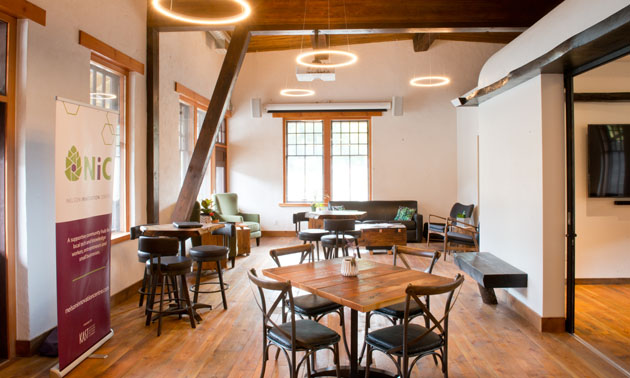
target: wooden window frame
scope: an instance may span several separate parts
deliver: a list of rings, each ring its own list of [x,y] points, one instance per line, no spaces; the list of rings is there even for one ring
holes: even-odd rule
[[[278,205],[282,207],[309,207],[311,203],[295,202],[287,202],[287,195],[286,190],[287,186],[286,147],[287,121],[313,121],[317,120],[323,122],[323,177],[324,186],[323,189],[323,202],[327,205],[331,197],[331,187],[332,183],[331,178],[331,143],[332,121],[344,121],[359,120],[368,122],[368,200],[372,200],[372,117],[381,116],[383,112],[377,111],[358,112],[308,112],[276,113],[272,114],[274,118],[282,118],[283,122],[282,131],[283,131],[282,142],[283,146],[282,150],[283,156],[283,202]]]
[[[182,84],[178,82],[175,82],[175,90],[179,95],[179,101],[192,106],[194,115],[193,118],[193,149],[196,144],[198,136],[198,131],[197,127],[198,123],[197,114],[197,110],[200,109],[207,112],[210,102],[210,100]],[[216,148],[214,148],[211,153],[210,170],[210,181],[211,193],[209,195],[216,192]],[[225,144],[216,142],[215,147],[221,147],[226,149],[226,156],[229,156],[229,133],[228,120],[232,115],[231,111],[227,111],[224,117],[225,137]],[[229,171],[228,166],[229,162],[229,158],[226,158],[226,192],[229,191]]]
[[[78,43],[91,51],[90,62],[94,62],[116,72],[125,76],[124,97],[124,101],[121,101],[125,108],[124,118],[124,126],[121,132],[121,145],[124,146],[124,154],[121,152],[121,159],[125,159],[121,164],[125,171],[121,178],[124,179],[124,214],[123,218],[124,226],[120,228],[126,231],[113,232],[111,238],[111,243],[116,244],[130,239],[129,229],[130,225],[130,210],[129,206],[130,200],[130,151],[128,147],[128,142],[131,137],[131,126],[130,110],[132,106],[131,101],[131,72],[136,72],[144,76],[144,64],[127,55],[104,42],[99,40],[82,30],[80,30]]]
[[[16,116],[15,112],[16,102],[16,95],[17,19],[21,15],[9,12],[5,9],[0,9],[0,19],[8,24],[7,36],[8,44],[8,49],[6,57],[6,95],[0,96],[0,102],[6,103],[6,125],[4,134],[4,193],[3,214],[4,220],[3,229],[0,235],[3,239],[5,255],[5,292],[0,292],[1,296],[5,297],[5,302],[0,306],[6,327],[6,335],[5,330],[0,328],[1,335],[0,340],[2,351],[10,359],[15,357],[17,348],[16,335],[16,315],[15,238],[10,236],[15,235],[16,229],[16,173],[15,148]],[[3,14],[2,10],[8,12]]]

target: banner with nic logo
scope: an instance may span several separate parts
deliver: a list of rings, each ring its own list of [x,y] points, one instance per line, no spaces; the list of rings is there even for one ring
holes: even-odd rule
[[[55,174],[57,289],[59,368],[52,371],[62,377],[114,334],[110,327],[110,264],[112,201],[112,177],[114,172],[115,136],[118,113],[58,98],[56,104]]]

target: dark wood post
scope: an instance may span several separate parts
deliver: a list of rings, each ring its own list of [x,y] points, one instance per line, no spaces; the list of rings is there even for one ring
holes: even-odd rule
[[[208,163],[210,155],[214,147],[216,133],[228,107],[228,103],[249,44],[250,31],[247,25],[236,26],[233,35],[210,101],[209,107],[203,122],[199,137],[195,146],[187,172],[172,215],[172,221],[181,221],[188,220],[197,197]]]
[[[147,81],[146,85],[147,89],[147,128],[146,132],[147,140],[147,159],[146,163],[147,171],[147,223],[158,223],[159,213],[159,104],[159,32],[156,28],[150,27],[147,30]]]

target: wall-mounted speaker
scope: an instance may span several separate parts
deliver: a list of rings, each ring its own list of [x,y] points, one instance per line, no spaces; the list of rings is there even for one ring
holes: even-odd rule
[[[392,111],[394,116],[402,116],[403,114],[403,97],[401,96],[393,96],[392,99]]]
[[[261,99],[259,98],[252,98],[251,101],[251,107],[252,117],[255,118],[261,118],[262,116],[262,112]]]

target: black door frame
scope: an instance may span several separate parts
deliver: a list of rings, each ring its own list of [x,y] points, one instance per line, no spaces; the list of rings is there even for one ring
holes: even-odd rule
[[[626,47],[605,55],[586,64],[571,69],[565,70],[564,75],[566,112],[566,127],[565,131],[566,141],[566,201],[567,221],[566,232],[567,244],[566,299],[566,320],[565,327],[567,333],[575,333],[575,240],[577,236],[575,233],[575,142],[574,95],[574,91],[573,80],[575,76],[615,60],[623,56],[630,54],[630,44]]]

